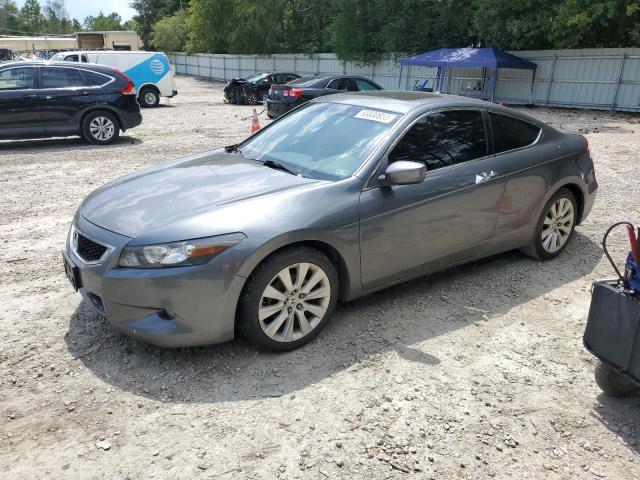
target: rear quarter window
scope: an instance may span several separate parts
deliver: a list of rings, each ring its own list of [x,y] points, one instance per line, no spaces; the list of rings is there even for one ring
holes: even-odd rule
[[[505,115],[490,112],[489,115],[493,132],[495,153],[499,153],[525,147],[534,143],[540,134],[541,128],[528,122]]]
[[[95,87],[104,85],[108,83],[112,80],[112,77],[102,74],[96,72],[92,72],[83,70],[82,75],[84,79],[84,86]]]

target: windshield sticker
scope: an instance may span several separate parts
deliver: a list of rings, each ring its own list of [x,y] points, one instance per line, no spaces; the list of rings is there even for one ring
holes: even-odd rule
[[[372,110],[362,110],[357,114],[356,113],[355,118],[370,120],[383,123],[390,123],[394,121],[397,117],[397,115],[391,113]]]

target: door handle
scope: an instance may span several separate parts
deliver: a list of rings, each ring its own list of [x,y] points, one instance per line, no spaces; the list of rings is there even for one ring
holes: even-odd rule
[[[476,184],[484,183],[489,181],[498,177],[498,173],[494,171],[487,171],[476,175]]]
[[[48,95],[44,97],[46,100],[49,100],[53,98],[53,97],[54,96]]]

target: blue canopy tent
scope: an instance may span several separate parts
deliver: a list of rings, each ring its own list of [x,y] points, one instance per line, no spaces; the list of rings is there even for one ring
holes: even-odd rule
[[[532,71],[531,92],[531,102],[533,97],[533,90],[537,65],[533,63],[495,48],[445,48],[421,54],[400,59],[400,67],[399,87],[401,81],[404,66],[438,67],[438,77],[437,88],[441,89],[444,81],[446,68],[482,68],[483,88],[487,68],[493,68],[491,101],[494,102],[498,68],[524,69]]]

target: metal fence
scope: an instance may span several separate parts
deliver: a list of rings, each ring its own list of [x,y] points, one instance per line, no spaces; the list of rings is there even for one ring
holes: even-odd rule
[[[640,48],[621,49],[595,49],[528,51],[510,52],[538,64],[533,92],[531,92],[531,75],[529,71],[501,69],[498,74],[495,100],[515,104],[530,104],[532,99],[534,105],[588,108],[627,111],[640,111]],[[371,79],[387,89],[412,89],[416,83],[428,79],[430,87],[435,84],[438,69],[419,67],[404,68],[403,79],[399,81],[399,63],[392,59],[384,60],[371,65],[361,65],[350,62],[342,62],[332,53],[315,54],[310,56],[302,54],[282,54],[267,56],[251,55],[205,54],[186,55],[180,52],[168,54],[177,74],[222,81],[237,77],[246,78],[258,72],[272,71],[293,72],[301,75],[330,74],[346,74],[361,75]],[[477,85],[481,80],[481,69],[448,69],[442,92],[478,97]],[[490,68],[486,75],[491,78]]]

